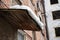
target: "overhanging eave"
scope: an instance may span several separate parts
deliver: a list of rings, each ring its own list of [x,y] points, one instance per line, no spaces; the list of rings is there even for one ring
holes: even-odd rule
[[[11,25],[17,27],[18,29],[23,29],[23,30],[34,30],[35,31],[41,30],[42,28],[40,27],[41,26],[41,21],[39,26],[39,22],[36,20],[36,18],[39,18],[34,13],[30,11],[30,9],[28,9],[28,8],[26,9],[26,8],[25,9],[22,8],[22,9],[19,9],[17,8],[17,9],[12,8],[12,9],[0,9],[0,12],[1,12],[0,16],[2,16],[2,18],[4,18],[7,22],[9,22]],[[28,9],[28,10],[27,9]],[[31,14],[30,14],[31,13]],[[34,15],[34,16],[33,16]]]

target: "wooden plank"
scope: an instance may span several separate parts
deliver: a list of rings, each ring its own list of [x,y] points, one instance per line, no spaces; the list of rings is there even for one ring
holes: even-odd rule
[[[19,10],[15,9],[17,10],[13,9],[12,10],[10,9],[6,9],[4,10],[0,10],[0,17],[2,17],[3,18],[13,26],[19,28],[17,29],[28,30],[39,31],[40,30],[37,26],[37,25],[32,18],[31,18],[26,10],[18,9]],[[1,12],[2,12],[2,13],[1,14]]]

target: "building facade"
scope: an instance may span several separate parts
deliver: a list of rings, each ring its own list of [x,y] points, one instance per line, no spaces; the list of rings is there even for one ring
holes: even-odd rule
[[[5,26],[7,26],[5,29],[3,25],[0,26],[3,27],[3,28],[1,28],[1,30],[4,28],[4,30],[0,32],[3,33],[3,32],[7,35],[4,37],[4,36],[2,36],[3,34],[0,36],[0,39],[3,40],[5,39],[5,40],[48,40],[46,39],[46,29],[45,29],[45,26],[42,32],[43,32],[43,36],[42,34],[41,31],[32,31],[32,30],[20,30],[19,28],[17,32],[17,28],[16,27],[13,27],[13,28],[11,27],[11,29],[8,29],[8,26],[11,26],[8,23],[4,24]],[[15,5],[25,5],[29,7],[33,10],[33,12],[35,12],[35,13],[38,17],[40,17],[40,19],[44,24],[45,25],[44,10],[43,10],[43,4],[42,4],[42,0],[1,0],[1,3],[0,4],[1,4],[0,8],[4,8],[5,9],[5,8],[8,8]],[[3,24],[6,21],[1,18],[1,24]],[[5,30],[6,32],[3,31]],[[7,31],[7,30],[9,30]],[[9,33],[9,32],[11,32]],[[14,33],[12,34],[12,33]],[[2,36],[2,38],[1,37]],[[8,39],[7,38],[8,37]],[[7,25],[8,24],[8,25]],[[9,27],[10,28],[10,27]],[[12,30],[11,30],[12,29]],[[14,29],[14,30],[13,29]],[[13,31],[12,30],[13,30]],[[11,34],[11,35],[10,35]],[[9,36],[8,35],[9,35]],[[6,38],[5,38],[6,37]]]
[[[49,40],[60,40],[60,31],[59,33],[60,27],[60,0],[46,0],[48,1],[44,0],[45,10],[46,19],[47,25],[47,31],[48,37],[47,35],[48,39]]]

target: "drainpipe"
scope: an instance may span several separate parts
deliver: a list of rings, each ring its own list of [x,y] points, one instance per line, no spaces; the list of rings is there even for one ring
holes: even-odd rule
[[[10,9],[21,9],[26,10],[30,13],[29,14],[33,20],[37,21],[36,22],[43,31],[44,24],[40,21],[40,18],[36,16],[36,15],[30,7],[23,5],[14,5],[16,6],[11,6]]]
[[[36,32],[34,31],[32,31],[32,40],[36,40]]]

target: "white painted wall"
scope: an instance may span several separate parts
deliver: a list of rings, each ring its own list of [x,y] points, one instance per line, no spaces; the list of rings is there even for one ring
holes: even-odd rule
[[[60,4],[60,0],[58,0],[59,3],[57,4],[50,5],[52,4],[50,4],[50,0],[44,0],[45,10],[46,14],[45,12],[46,16],[47,26],[48,28],[49,40],[60,40],[60,37],[56,37],[55,34],[55,29],[53,28],[58,27],[60,27],[60,19],[54,20],[53,21],[52,11],[60,10]]]

